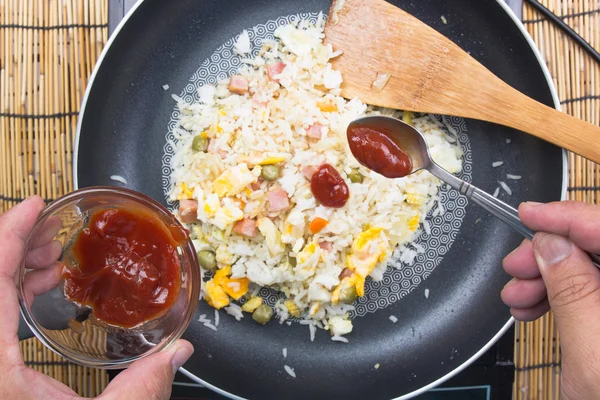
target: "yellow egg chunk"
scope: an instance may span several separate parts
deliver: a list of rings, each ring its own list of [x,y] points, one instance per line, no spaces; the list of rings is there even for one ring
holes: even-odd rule
[[[278,163],[282,162],[286,160],[285,157],[267,157],[259,162],[258,164],[261,165],[269,165]]]
[[[352,245],[352,252],[347,258],[347,267],[352,270],[365,279],[370,274],[378,263],[384,260],[387,256],[389,246],[387,238],[382,234],[382,228],[374,227],[364,231],[357,236]]]
[[[205,297],[208,304],[214,308],[220,309],[226,306],[230,303],[229,297],[222,287],[218,285],[212,280],[205,283]]]
[[[341,291],[350,287],[355,286],[357,274],[353,274],[352,276],[344,278],[337,287],[333,290],[331,298],[332,303],[336,306],[339,302],[340,295]],[[363,281],[364,283],[364,278]],[[357,292],[358,294],[358,289]]]
[[[229,195],[235,195],[244,190],[244,188],[256,180],[256,176],[249,170],[246,164],[240,164],[238,165],[226,170],[213,181],[213,189],[218,196],[223,197]]]
[[[228,278],[231,274],[231,265],[226,267],[218,270],[215,274],[212,280],[214,283],[220,286],[223,286],[226,282]]]
[[[420,217],[418,215],[409,219],[408,224],[408,228],[413,232],[417,230],[419,226],[420,221]]]
[[[235,300],[238,300],[248,292],[249,280],[248,278],[236,278],[232,279],[230,278],[226,278],[224,283],[221,286],[226,293]]]

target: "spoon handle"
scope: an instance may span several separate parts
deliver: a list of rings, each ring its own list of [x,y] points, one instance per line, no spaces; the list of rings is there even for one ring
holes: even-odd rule
[[[458,178],[436,164],[432,162],[431,166],[428,169],[431,173],[467,197],[515,230],[526,238],[531,240],[536,233],[524,225],[521,220],[516,209],[486,192]],[[600,256],[591,253],[587,253],[593,262],[600,269]]]

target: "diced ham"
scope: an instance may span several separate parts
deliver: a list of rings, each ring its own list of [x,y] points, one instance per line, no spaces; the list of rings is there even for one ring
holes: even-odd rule
[[[264,182],[264,180],[261,175],[260,177],[259,175],[258,180],[250,184],[250,188],[254,191],[260,190],[262,182]]]
[[[343,268],[345,269],[340,273],[339,278],[340,280],[345,278],[348,277],[352,276],[354,273],[351,269],[347,268]]]
[[[322,135],[322,130],[324,126],[318,123],[315,123],[308,128],[307,132],[307,136],[311,138],[318,139],[320,139]]]
[[[327,252],[331,252],[331,251],[333,247],[332,243],[327,241],[322,241],[318,243],[320,248]]]
[[[252,238],[256,235],[256,222],[252,219],[245,218],[235,223],[233,230],[234,232],[240,235]]]
[[[279,82],[279,79],[273,78],[278,75],[283,71],[286,66],[284,62],[275,62],[277,63],[268,64],[266,68],[267,68],[267,72],[269,80],[276,82]]]
[[[248,92],[248,81],[245,77],[238,75],[232,75],[230,79],[229,90],[233,93],[240,94],[240,95],[244,94]]]
[[[267,193],[267,197],[269,205],[269,211],[276,212],[284,210],[289,208],[289,199],[286,191],[279,187],[272,190]]]
[[[259,95],[257,94],[259,93],[255,93],[252,97],[252,106],[257,109],[262,107],[266,107],[267,103],[267,102],[261,100]]]
[[[303,174],[306,178],[306,179],[310,181],[315,172],[318,170],[318,167],[314,166],[305,166],[301,168],[302,175]]]
[[[198,200],[181,199],[179,206],[180,217],[183,223],[192,223],[197,220]]]

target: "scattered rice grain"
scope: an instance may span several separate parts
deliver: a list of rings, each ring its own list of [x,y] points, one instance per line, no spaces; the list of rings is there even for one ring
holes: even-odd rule
[[[284,369],[291,377],[296,378],[296,375],[294,369],[288,366],[289,365],[284,365]]]
[[[512,191],[508,185],[504,182],[502,181],[498,181],[498,182],[500,186],[509,196],[512,195]]]

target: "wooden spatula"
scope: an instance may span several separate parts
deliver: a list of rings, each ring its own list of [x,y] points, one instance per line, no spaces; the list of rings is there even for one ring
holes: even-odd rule
[[[600,128],[546,106],[528,97],[506,84],[447,38],[406,12],[382,0],[333,0],[325,30],[326,42],[331,43],[335,50],[343,51],[342,55],[333,60],[333,66],[343,74],[342,95],[347,98],[357,97],[366,103],[395,109],[451,115],[488,121],[518,129],[579,154],[595,162],[600,162]],[[387,75],[391,76],[381,90],[381,83]]]

